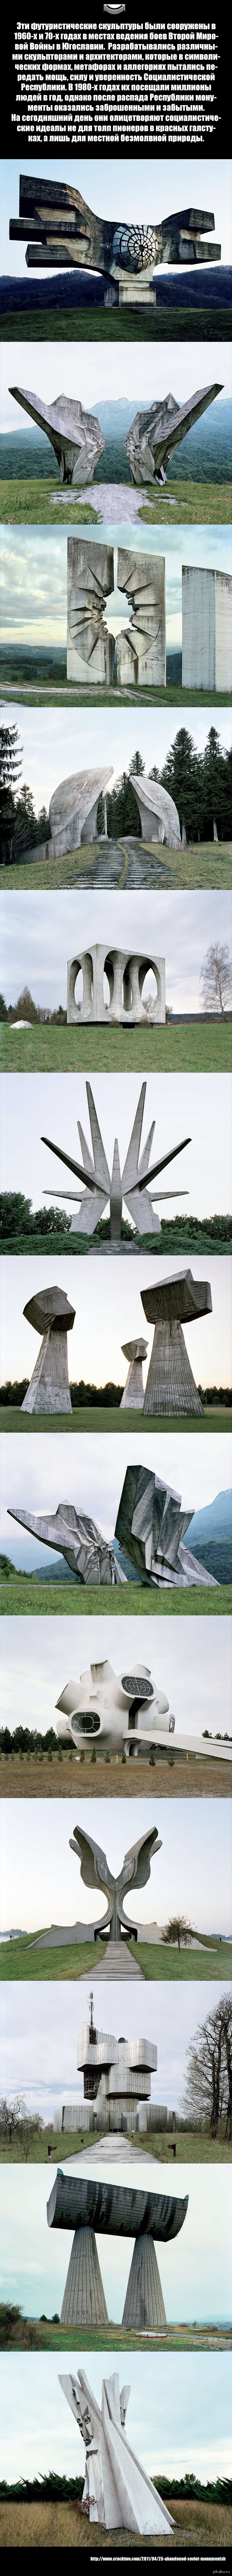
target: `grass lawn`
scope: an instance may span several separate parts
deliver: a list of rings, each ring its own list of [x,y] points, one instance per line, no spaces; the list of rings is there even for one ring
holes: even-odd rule
[[[13,703],[17,701],[31,705],[73,707],[93,709],[93,704],[103,707],[105,714],[109,706],[115,711],[116,706],[134,709],[134,695],[133,684],[127,689],[117,686],[106,689],[92,688],[80,684],[75,686],[71,681],[67,683],[65,672],[62,683],[44,686],[38,679],[31,685],[20,677],[20,653],[18,654],[18,675],[5,678],[4,663],[4,654],[2,655],[1,688],[5,700]],[[221,692],[201,690],[184,690],[182,685],[167,683],[165,687],[136,687],[136,708],[168,706],[186,708],[191,706],[204,708],[208,706],[215,708],[221,709]],[[232,703],[232,692],[223,692],[223,702],[228,709]]]
[[[80,2548],[91,2552],[92,2564],[98,2551],[102,2560],[104,2553],[108,2564],[114,2550],[117,2563],[120,2553],[124,2564],[131,2558],[130,2537],[127,2529],[110,2529],[110,2536],[99,2524],[91,2523],[76,2501],[71,2502],[15,2502],[4,2500],[0,2505],[0,2534],[2,2549],[29,2548],[32,2552],[35,2548],[61,2550]],[[159,2564],[161,2551],[168,2549],[179,2558],[181,2550],[186,2564],[186,2543],[191,2545],[193,2553],[203,2547],[203,2552],[216,2553],[223,2552],[223,2566],[225,2566],[225,2551],[229,2549],[232,2536],[232,2518],[227,2506],[196,2501],[172,2501],[168,2497],[168,2509],[173,2516],[174,2528],[172,2533],[146,2539],[146,2562],[150,2558],[152,2563],[157,2552]],[[141,2564],[141,2541],[133,2534],[132,2558]],[[167,2343],[164,2348],[173,2349],[173,2344]]]
[[[220,1020],[205,1023],[199,1014],[198,1022],[169,1024],[152,1028],[144,1025],[127,1030],[123,1027],[88,1026],[76,1025],[65,1027],[34,1024],[24,1031],[1,1022],[0,1045],[2,1069],[9,1071],[73,1071],[83,1068],[83,1046],[86,1071],[143,1071],[153,1070],[172,1071],[223,1072],[231,1069],[231,1022]],[[31,887],[31,878],[28,871],[28,891]]]
[[[231,1763],[192,1756],[175,1757],[173,1753],[163,1759],[157,1752],[155,1763],[150,1764],[149,1757],[136,1758],[136,1774],[133,1759],[124,1760],[113,1755],[106,1761],[97,1756],[94,1763],[90,1753],[85,1751],[83,1764],[78,1762],[78,1803],[85,1796],[108,1798],[130,1798],[138,1795],[181,1798],[195,1796],[231,1797]],[[45,1751],[40,1757],[27,1752],[0,1754],[1,1796],[17,1798],[58,1797],[71,1796],[71,1766],[74,1786],[77,1790],[76,1767],[77,1758],[73,1748],[58,1748],[49,1756]],[[121,1777],[123,1766],[123,1784]]]
[[[149,2349],[161,2351],[190,2351],[214,2349],[231,2350],[231,2330],[213,2323],[206,2324],[176,2321],[167,2325],[166,2334],[141,2333],[135,2330],[126,2329],[126,2340],[128,2357],[131,2351],[144,2350],[144,2345],[149,2343]],[[22,2318],[12,2320],[12,2326],[7,2335],[7,2350],[55,2350],[57,2354],[70,2351],[70,2325],[66,2328],[52,2319]],[[125,2328],[111,2320],[102,2328],[72,2326],[71,2333],[72,2351],[86,2352],[112,2350],[125,2354]],[[0,2343],[4,2349],[3,2332],[0,2321]],[[81,2516],[81,2531],[85,2527]]]
[[[46,1413],[39,1415],[24,1414],[22,1408],[2,1405],[0,1409],[0,1431],[13,1432],[46,1432],[58,1434],[62,1431],[79,1434],[83,1432],[112,1434],[119,1431],[125,1434],[131,1430],[131,1414],[125,1407],[122,1414],[120,1406],[106,1410],[102,1406],[74,1408],[71,1415],[62,1414],[53,1416]],[[203,1415],[176,1416],[172,1418],[158,1417],[146,1416],[146,1429],[148,1433],[160,1432],[169,1434],[171,1430],[180,1430],[186,1434],[195,1433],[196,1427],[199,1433],[221,1430],[231,1432],[232,1410],[228,1407],[222,1405],[218,1407],[208,1405]],[[142,1412],[133,1410],[133,1431],[141,1429]]]
[[[55,500],[55,489],[50,478],[28,478],[24,480],[1,480],[0,501],[1,522],[10,525],[21,523],[54,525],[57,517],[59,524],[73,525],[101,523],[101,493],[104,487],[95,480],[92,487],[93,500],[86,502],[84,492],[76,495],[70,507],[62,500],[60,487],[58,506]],[[183,523],[183,512],[185,524],[231,523],[231,483],[190,482],[182,479],[161,492],[141,491],[141,502],[138,519],[145,525],[170,524],[170,499],[172,503],[172,524]],[[59,475],[57,471],[57,486],[59,489]]]
[[[29,1981],[43,1982],[78,1981],[89,1974],[96,1976],[98,1966],[105,1955],[105,1943],[101,1942],[74,1943],[47,1949],[33,1947],[30,1935],[1,1944],[1,1977],[4,1982]],[[139,1943],[130,1942],[130,1953],[141,1969],[144,1980],[154,1982],[199,1981],[219,1978],[228,1985],[232,1970],[232,1946],[215,1940],[214,1949],[205,1937],[204,1949],[178,1951],[178,1946],[169,1947],[163,1944]],[[36,1941],[39,1936],[35,1933],[33,1937]]]
[[[231,339],[232,313],[229,305],[199,306],[172,306],[152,305],[151,313],[146,305],[139,312],[132,306],[105,309],[103,304],[74,307],[70,305],[57,307],[26,308],[22,297],[22,306],[14,312],[11,305],[1,316],[1,339],[8,341],[73,341],[77,340],[142,342],[147,341],[211,341]]]
[[[161,890],[165,890],[165,871],[167,884],[171,889],[184,891],[227,888],[232,884],[232,842],[193,844],[179,854],[162,849],[159,843],[146,844],[138,839],[133,853],[126,844],[114,845],[114,861],[112,867],[111,846],[109,842],[107,856],[107,880],[104,861],[104,879],[102,871],[102,852],[95,844],[85,845],[57,860],[49,858],[49,843],[47,843],[47,857],[39,861],[35,851],[33,859],[1,867],[1,887],[13,890],[82,890],[106,882],[121,892],[135,885],[139,892],[142,872],[142,884],[150,891],[159,886],[158,866]],[[197,1029],[166,1026],[155,1030],[156,1049],[164,1039],[169,1051],[178,1045],[191,1047],[201,1043],[200,1034],[204,1027],[202,1019]],[[71,1064],[76,1063],[79,1057],[72,1051],[84,1034],[75,1027],[67,1031],[42,1029],[36,1033],[40,1043],[51,1042],[61,1047],[63,1038],[72,1045]],[[127,1052],[123,1059],[130,1070],[130,1032],[110,1029],[110,1039],[116,1047],[123,1038]],[[9,1063],[14,1068],[13,1046],[20,1044],[19,1035],[10,1033],[6,1025],[1,1025],[1,1043],[10,1048]],[[86,1061],[94,1067],[95,1060],[91,1051],[97,1037],[98,1047],[100,1034],[87,1027],[85,1031]],[[146,1044],[146,1064],[150,1060],[147,1050],[154,1041],[154,1032],[142,1030],[143,1052]],[[177,1066],[177,1056],[168,1051],[162,1058],[162,1066]],[[34,1042],[35,1030],[20,1033],[24,1050],[27,1033],[29,1045]],[[53,1055],[48,1059],[52,1067],[63,1060]],[[140,1030],[134,1030],[133,1041],[140,1046]],[[23,693],[12,684],[12,698]],[[133,1052],[132,1070],[140,1058]],[[108,1032],[104,1031],[104,1047],[108,1046]],[[220,1033],[220,1022],[214,1030],[216,1039]],[[36,1059],[41,1064],[48,1061],[42,1055]],[[8,1055],[3,1054],[3,1063],[8,1064]],[[35,703],[28,692],[28,704]],[[22,1046],[18,1062],[23,1063]],[[9,693],[3,683],[5,699]],[[35,1060],[27,1054],[26,1062]],[[186,1060],[184,1053],[180,1061],[184,1064]],[[157,1050],[156,1058],[157,1066],[160,1060]],[[67,1054],[65,1060],[67,1070],[69,1061]]]
[[[226,2142],[219,2123],[217,2139],[212,2141],[210,2132],[193,2134],[189,2131],[176,2131],[175,2140],[176,2155],[174,2160],[173,2146],[168,2132],[149,2131],[144,2135],[138,2134],[138,2141],[132,2133],[132,2143],[135,2150],[138,2142],[138,2150],[153,2156],[155,2162],[167,2163],[170,2152],[171,2161],[170,2172],[174,2171],[175,2164],[203,2164],[228,2163],[232,2158],[232,2143]],[[48,2165],[48,2144],[51,2150],[49,2162],[53,2165],[62,2167],[71,2154],[77,2156],[87,2149],[88,2133],[77,2130],[71,2133],[54,2132],[52,2123],[46,2125],[40,2134],[32,2131],[27,2162]],[[0,2164],[16,2164],[25,2161],[20,2155],[17,2140],[13,2137],[12,2141],[1,2142]],[[102,2131],[95,2129],[94,2134],[94,2144],[99,2144],[99,2157]],[[90,2131],[90,2144],[93,2135]]]
[[[86,1616],[86,1609],[89,1616],[122,1615],[122,1586],[85,1586],[64,1581],[41,1583],[36,1574],[29,1576],[20,1572],[1,1581],[0,1589],[0,1607],[2,1615],[38,1615]],[[123,1588],[123,1616],[141,1615],[143,1607],[149,1608],[149,1616],[187,1615],[231,1615],[232,1603],[232,1588],[230,1584],[217,1585],[216,1589],[196,1585],[192,1588],[174,1589],[167,1587],[166,1592],[140,1585],[127,1583]]]

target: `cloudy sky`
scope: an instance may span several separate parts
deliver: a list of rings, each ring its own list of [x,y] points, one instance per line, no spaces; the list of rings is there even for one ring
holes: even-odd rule
[[[109,1540],[113,1537],[125,1470],[123,1435],[116,1432],[111,1440],[107,1434],[79,1434],[75,1441],[65,1434],[36,1434],[32,1431],[28,1440],[25,1434],[2,1434],[1,1451],[2,1475],[2,1501],[1,1546],[6,1548],[15,1565],[32,1571],[46,1561],[45,1544],[41,1561],[41,1542],[7,1516],[11,1505],[35,1513],[54,1512],[64,1497],[91,1515]],[[191,1434],[191,1451],[185,1434],[178,1433],[169,1426],[166,1434],[149,1433],[149,1466],[166,1479],[182,1498],[182,1508],[198,1512],[220,1492],[230,1487],[230,1459],[227,1434],[214,1432],[199,1439],[198,1431]],[[147,1464],[147,1435],[141,1426],[139,1433],[128,1433],[126,1439],[126,1462]],[[47,1561],[51,1568],[53,1552],[49,1547]]]
[[[25,2096],[30,2110],[36,2109],[46,2122],[57,2118],[58,2107],[62,2102],[83,2102],[83,2075],[77,2072],[77,2032],[89,2019],[89,1981],[84,1979],[75,1999],[72,1985],[60,1983],[36,1984],[33,1993],[33,2015],[31,2007],[31,1986],[23,1983],[1,1984],[1,2088],[12,2102],[17,2090]],[[97,1970],[94,1982],[94,2008],[98,2029],[107,2029],[112,2019],[115,2038],[120,2036],[123,2016],[126,2036],[136,2038],[138,2032],[157,2046],[157,2072],[151,2074],[151,2099],[177,2111],[180,2106],[185,2085],[187,2054],[197,2028],[204,2022],[206,2015],[218,2003],[218,1985],[213,1981],[183,1985],[180,1989],[176,1983],[144,1986],[140,1995],[138,2021],[138,1992],[125,1982],[123,2002],[121,1984],[114,1983],[112,2004],[108,1987],[99,1989]]]
[[[10,892],[1,897],[1,981],[6,1001],[14,1004],[26,983],[37,1005],[53,1009],[61,1002],[66,1009],[67,993],[67,957],[80,956],[97,941],[104,942],[105,953],[119,944],[125,952],[131,945],[131,896],[105,890],[71,892],[28,891],[23,894],[15,891],[13,909]],[[202,990],[200,979],[203,961],[209,945],[214,941],[231,945],[231,900],[229,892],[211,890],[195,894],[133,892],[133,947],[149,958],[165,956],[166,982],[166,1001],[173,1011],[197,1011],[201,1009]],[[107,1001],[109,989],[104,979],[104,997]],[[153,979],[149,975],[149,990]],[[76,1001],[80,993],[76,987]],[[138,841],[138,868],[140,845]]]
[[[44,528],[6,527],[2,531],[2,642],[25,647],[66,646],[67,621],[67,528],[52,529]],[[136,554],[147,553],[165,558],[166,572],[166,622],[167,646],[182,646],[182,564],[218,570],[231,574],[231,549],[230,528],[213,524],[208,526],[168,527],[136,527]],[[120,627],[128,623],[128,603],[117,587],[118,544],[114,547],[114,589],[107,599],[106,618],[107,628],[116,635]],[[125,544],[134,553],[134,528],[126,525]],[[91,531],[91,542],[99,544],[99,528],[97,524]],[[112,527],[104,529],[104,543],[112,541]],[[89,529],[83,527],[81,533],[85,543],[89,543]],[[120,542],[123,547],[124,538],[122,527]]]
[[[68,1336],[68,1370],[70,1379],[102,1386],[111,1381],[124,1387],[128,1373],[128,1360],[123,1355],[123,1345],[140,1334],[147,1342],[147,1359],[143,1363],[143,1382],[145,1388],[153,1342],[153,1325],[147,1323],[141,1303],[140,1285],[144,1290],[154,1282],[154,1258],[145,1257],[141,1279],[137,1254],[120,1264],[112,1259],[109,1299],[109,1265],[92,1258],[88,1265],[85,1258],[76,1259],[47,1257],[45,1246],[45,1256],[10,1258],[1,1260],[1,1382],[32,1375],[41,1345],[41,1337],[24,1317],[24,1307],[36,1292],[43,1291],[45,1277],[44,1262],[46,1254],[46,1287],[57,1284],[64,1290],[75,1309],[75,1324]],[[185,1328],[184,1336],[196,1385],[231,1385],[231,1259],[210,1258],[196,1255],[190,1258],[192,1277],[202,1283],[207,1275],[211,1288],[213,1316],[205,1316]],[[159,1260],[159,1281],[173,1276],[173,1256]],[[183,1260],[180,1255],[175,1258],[175,1277],[183,1271]]]
[[[130,2396],[127,2421],[129,2439],[150,2475],[174,2474],[180,2477],[190,2470],[205,2481],[230,2474],[230,2363],[226,2354],[166,2354],[165,2347],[161,2356],[144,2350],[142,2373],[140,2353],[130,2353]],[[82,2439],[59,2384],[59,2366],[63,2367],[63,2357],[55,2353],[22,2353],[1,2354],[2,2450],[1,2474],[10,2482],[23,2476],[33,2477],[51,2469],[68,2477],[84,2474],[84,2452]],[[80,2355],[80,2362],[100,2407],[103,2380],[119,2368],[120,2389],[128,2376],[128,2350]],[[66,2370],[78,2374],[78,2352],[66,2354]]]
[[[178,1621],[174,1616],[158,1618],[156,1634],[148,1616],[97,1618],[97,1627],[87,1612],[80,1618],[65,1617],[65,1634],[62,1617],[37,1619],[35,1648],[35,1621],[29,1616],[25,1621],[18,1617],[4,1619],[2,1627],[1,1670],[1,1721],[11,1729],[18,1723],[46,1731],[50,1725],[55,1729],[57,1700],[68,1675],[73,1674],[78,1685],[81,1673],[88,1671],[94,1659],[107,1658],[116,1673],[132,1670],[137,1662],[152,1672],[152,1682],[165,1691],[179,1727],[201,1733],[206,1726],[211,1733],[231,1731],[231,1630],[229,1616],[221,1619],[209,1614],[206,1620],[193,1616],[191,1620],[191,1657],[189,1653],[189,1619],[183,1615]]]
[[[204,1218],[215,1213],[228,1213],[230,1205],[231,1135],[231,1087],[229,1074],[185,1074],[184,1087],[182,1073],[147,1076],[142,1143],[143,1152],[151,1122],[155,1119],[154,1159],[158,1161],[186,1136],[191,1140],[173,1167],[160,1174],[160,1191],[172,1191],[171,1216],[181,1211]],[[66,1187],[72,1188],[72,1174],[63,1170],[42,1140],[46,1135],[77,1160],[80,1152],[77,1119],[81,1121],[88,1143],[91,1148],[85,1074],[32,1074],[29,1084],[27,1074],[2,1074],[2,1139],[1,1184],[3,1191],[20,1191],[31,1198],[33,1209],[40,1208],[45,1196],[63,1201]],[[127,1073],[126,1118],[125,1125],[125,1082],[123,1073],[93,1076],[94,1099],[110,1173],[113,1165],[114,1137],[118,1138],[120,1165],[122,1172],[140,1095],[138,1076]],[[165,1198],[161,1213],[168,1209],[169,1201]],[[73,1192],[79,1187],[73,1175]]]
[[[48,811],[50,799],[61,779],[83,770],[83,766],[106,765],[106,731],[105,710],[101,708],[63,709],[20,706],[12,701],[11,720],[17,727],[22,754],[22,779],[27,781],[33,793],[37,814],[44,802]],[[123,710],[119,704],[107,710],[107,753],[110,785],[127,768],[138,746],[147,776],[154,765],[161,770],[181,725],[181,710],[164,708]],[[184,723],[197,749],[203,754],[211,725],[215,723],[215,707],[205,709],[200,706],[184,710]],[[229,751],[231,736],[231,712],[222,706],[217,712],[217,728],[221,745]],[[8,725],[8,708],[2,704],[2,723]],[[201,895],[197,899],[200,914]],[[70,898],[65,895],[67,907]]]
[[[229,1937],[231,1926],[231,1816],[228,1802],[198,1800],[159,1803],[159,1799],[131,1799],[129,1817],[127,1801],[107,1801],[106,1823],[101,1799],[94,1798],[94,1840],[107,1850],[107,1861],[113,1875],[118,1875],[124,1856],[155,1821],[163,1848],[151,1859],[149,1884],[138,1895],[128,1894],[126,1911],[132,1923],[157,1922],[161,1928],[178,1908],[200,1933],[223,1933]],[[81,1863],[68,1844],[78,1818],[78,1790],[62,1802],[37,1800],[35,1837],[35,1812],[30,1800],[3,1800],[2,1805],[1,1836],[1,1932],[17,1927],[34,1933],[55,1923],[71,1926],[79,1921],[96,1923],[104,1919],[105,1907],[102,1892],[93,1896],[81,1878]],[[91,1830],[89,1800],[81,1801],[81,1826],[87,1834]]]
[[[116,157],[95,160],[91,154],[91,172],[89,158],[52,157],[52,179],[79,188],[88,205],[90,200],[90,177],[91,181],[91,208],[106,221],[144,224],[164,221],[168,214],[194,203],[197,208],[202,205],[214,213],[215,241],[221,245],[221,260],[226,263],[231,260],[231,205],[229,161],[204,157],[204,164],[196,157],[173,159],[169,155],[166,169],[162,159],[150,160],[136,157],[124,163]],[[1,266],[4,274],[25,277],[25,243],[9,242],[9,220],[19,214],[19,182],[22,161],[2,160],[2,217]],[[23,156],[23,173],[38,177],[38,163],[32,152],[29,163]],[[40,177],[51,178],[51,161],[46,158],[40,160]],[[209,233],[209,246],[213,240]]]
[[[62,346],[52,341],[52,320],[51,316],[51,341],[32,343],[25,351],[25,342],[17,341],[17,353],[11,342],[3,344],[1,370],[1,431],[24,435],[29,423],[9,390],[15,385],[37,396],[48,405],[54,403],[63,388],[65,372],[65,394],[95,413],[98,404],[109,398],[110,403],[130,400],[132,413],[141,406],[141,385],[143,406],[164,397],[171,391],[179,405],[206,385],[220,384],[222,390],[216,398],[216,406],[231,394],[230,348],[227,342],[211,343],[206,355],[204,344],[172,342],[171,347],[157,343],[154,347],[146,342],[138,349],[135,343],[114,346],[111,342],[88,344],[67,343],[65,350],[65,370]]]
[[[171,2323],[180,2318],[229,2322],[231,2311],[231,2285],[229,2265],[230,2172],[224,2169],[222,2192],[220,2168],[186,2167],[184,2163],[178,2166],[178,2190],[181,2198],[189,2195],[187,2213],[178,2239],[157,2247],[166,2314]],[[60,2313],[71,2250],[72,2237],[47,2226],[46,2203],[50,2188],[45,2166],[21,2168],[15,2165],[2,2170],[2,2296],[19,2300],[29,2315],[39,2317],[44,2309],[47,2314]],[[99,2235],[96,2241],[109,2318],[121,2323],[132,2255],[133,2239]],[[155,2186],[154,2165],[143,2155],[143,2159],[133,2162],[133,2184],[141,2184],[144,2189]],[[94,2167],[96,2179],[118,2179],[112,2162]],[[162,2190],[170,2193],[170,2157],[162,2166]],[[120,2183],[128,2186],[128,2164],[120,2166]]]

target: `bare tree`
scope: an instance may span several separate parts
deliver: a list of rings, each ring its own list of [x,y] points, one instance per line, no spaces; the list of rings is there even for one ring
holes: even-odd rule
[[[39,2114],[29,2112],[24,2098],[16,2095],[13,2104],[8,2103],[7,2098],[3,2096],[0,2101],[0,2141],[8,2143],[15,2142],[19,2157],[27,2163],[30,2147],[35,2135],[41,2133],[44,2125],[42,2119]]]
[[[188,1946],[193,1932],[193,1927],[187,1922],[185,1918],[177,1917],[171,1919],[164,1928],[162,1935],[162,1940],[165,1945],[178,1943],[179,1952],[182,1941],[183,1946]]]
[[[230,957],[228,941],[220,946],[220,942],[213,942],[206,953],[201,970],[200,981],[202,985],[201,1006],[204,1011],[206,1007],[208,1011],[224,1017],[227,1008],[229,1009],[232,998],[232,965]]]
[[[198,2027],[189,2048],[187,2064],[186,2092],[181,2106],[183,2112],[198,2120],[200,2126],[209,2125],[212,2138],[216,2140],[219,2118],[226,2117],[225,2137],[230,2140],[232,2133],[232,2006],[231,1995],[223,1993],[215,2006],[210,2009],[203,2024]]]

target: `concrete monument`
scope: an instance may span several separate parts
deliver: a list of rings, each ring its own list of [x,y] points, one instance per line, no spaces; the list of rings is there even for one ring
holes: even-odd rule
[[[117,672],[120,686],[154,685],[166,686],[166,612],[165,589],[165,557],[133,553],[130,549],[118,547],[118,590],[125,593],[133,613],[127,629],[117,634]]]
[[[147,1354],[147,1343],[139,1336],[137,1339],[127,1343],[127,1345],[121,1346],[123,1354],[129,1361],[128,1375],[121,1400],[120,1409],[134,1408],[143,1410],[144,1395],[142,1369],[142,1364]]]
[[[181,1496],[149,1468],[134,1465],[127,1468],[116,1521],[115,1537],[120,1545],[121,1561],[126,1564],[127,1574],[129,1561],[134,1565],[136,1573],[142,1584],[155,1584],[160,1588],[170,1586],[215,1585],[215,1580],[182,1542],[193,1515],[193,1509],[181,1510]]]
[[[155,988],[149,998],[149,1017],[153,1024],[165,1024],[165,959],[161,957],[148,957],[144,954],[132,955],[121,948],[107,952],[104,944],[99,942],[88,951],[67,961],[67,1023],[92,1021],[125,1024],[130,1016],[131,1024],[144,1022],[146,1018],[146,1003],[143,998],[145,981],[150,969],[155,977]],[[81,1001],[75,1000],[75,986],[79,970],[83,977],[83,992]],[[109,997],[106,1001],[104,991],[104,975],[107,979]]]
[[[154,840],[166,845],[170,849],[181,849],[181,838],[179,818],[175,804],[166,789],[150,778],[138,777],[133,773],[133,789],[139,809],[141,821],[142,839],[150,843]]]
[[[92,1930],[95,1942],[99,1937],[112,1943],[138,1938],[138,1930],[124,1912],[123,1894],[131,1889],[139,1889],[147,1884],[150,1877],[150,1861],[162,1847],[162,1843],[158,1836],[158,1829],[154,1827],[148,1829],[128,1851],[120,1868],[117,1879],[113,1876],[104,1853],[99,1845],[78,1824],[70,1841],[70,1848],[81,1863],[80,1876],[86,1886],[99,1890],[100,1886],[107,1901],[107,1911],[95,1927],[93,1917]]]
[[[129,1672],[116,1675],[107,1658],[91,1663],[90,1670],[81,1674],[79,1684],[71,1678],[61,1692],[57,1704],[56,1732],[59,1739],[66,1744],[71,1743],[76,1746],[76,1759],[80,1760],[81,1747],[93,1741],[98,1759],[107,1751],[120,1757],[124,1752],[127,1758],[148,1757],[151,1749],[163,1758],[170,1755],[170,1737],[175,1760],[187,1753],[200,1759],[232,1761],[232,1743],[190,1734],[179,1729],[165,1693],[151,1678],[150,1669],[138,1663]]]
[[[94,770],[85,769],[82,773],[75,774],[62,781],[54,792],[50,802],[49,815],[51,838],[49,845],[49,852],[52,857],[64,856],[65,852],[74,850],[83,844],[92,842],[97,837],[97,813],[100,796],[104,797],[113,773],[113,768],[96,766]]]
[[[202,415],[223,388],[217,382],[190,397],[184,404],[179,405],[170,392],[162,401],[157,401],[144,411],[138,411],[127,435],[125,446],[131,469],[132,481],[138,486],[156,483],[162,487],[166,479],[166,471],[172,454],[183,440],[190,429]]]
[[[19,220],[10,220],[10,239],[26,242],[26,267],[46,270],[75,268],[100,273],[105,279],[105,302],[149,302],[156,265],[169,264],[187,266],[220,259],[220,246],[205,239],[209,232],[214,232],[214,213],[190,207],[168,215],[163,220],[144,225],[119,221],[106,222],[93,213],[79,191],[69,184],[22,174],[20,178],[19,201]]]
[[[88,2121],[107,2133],[146,2128],[151,2094],[151,2072],[157,2072],[157,2046],[142,2037],[129,2041],[123,2038],[117,2040],[110,2034],[97,2030],[94,2023],[93,1992],[90,1998],[90,2021],[78,2032],[77,2051],[77,2067],[83,2074],[84,2104],[69,2104],[61,2107],[58,2120],[57,2105],[54,2115],[54,2126],[60,2126],[64,2134],[74,2132],[77,2118],[81,2128],[83,2106]],[[160,2127],[162,2106],[158,2106]],[[169,2116],[165,2108],[165,2125]],[[172,2128],[172,2111],[168,2122]],[[152,2107],[156,2119],[156,2104]]]
[[[105,444],[97,417],[93,416],[82,408],[81,400],[75,401],[61,393],[56,399],[53,405],[47,406],[39,396],[25,391],[20,387],[16,386],[8,389],[13,397],[47,437],[54,450],[59,467],[61,484],[82,486],[91,484],[96,466],[104,450]]]
[[[123,1172],[121,1176],[117,1137],[114,1143],[112,1177],[108,1167],[90,1083],[86,1081],[86,1087],[93,1152],[93,1162],[80,1121],[77,1121],[83,1160],[81,1165],[44,1135],[41,1140],[56,1156],[85,1186],[84,1190],[54,1193],[50,1191],[45,1194],[68,1197],[79,1202],[79,1215],[73,1216],[71,1230],[84,1235],[92,1235],[108,1202],[110,1207],[111,1242],[120,1245],[123,1200],[139,1235],[149,1232],[161,1233],[161,1224],[157,1211],[156,1199],[180,1196],[182,1192],[152,1191],[148,1185],[175,1159],[191,1140],[187,1137],[149,1169],[149,1160],[155,1124],[154,1119],[139,1163],[139,1157],[147,1081],[143,1082]]]
[[[47,2222],[50,2229],[75,2230],[61,2312],[61,2323],[67,2326],[101,2325],[108,2320],[95,2239],[95,2234],[131,2237],[135,2240],[122,2323],[126,2330],[166,2330],[166,2316],[154,2242],[172,2242],[181,2230],[187,2214],[188,2198],[128,2187],[71,2176],[59,2169],[47,2205]]]
[[[192,1373],[182,1328],[183,1323],[189,1324],[205,1314],[212,1313],[211,1284],[194,1280],[190,1269],[186,1269],[140,1293],[146,1319],[155,1324],[154,1337],[143,1404],[143,1415],[204,1415],[204,1410]]]
[[[31,1380],[21,1408],[29,1413],[59,1415],[72,1412],[68,1372],[67,1345],[67,1332],[72,1329],[75,1319],[75,1311],[69,1302],[66,1293],[59,1288],[53,1286],[51,1289],[41,1290],[29,1300],[23,1311],[26,1318],[36,1331],[43,1334],[41,1349],[38,1355]]]
[[[125,2420],[130,2390],[127,2384],[120,2393],[118,2375],[115,2371],[111,2378],[103,2379],[101,2412],[83,2370],[79,2365],[78,2378],[71,2374],[59,2374],[60,2385],[78,2425],[85,2445],[85,2480],[81,2510],[91,2521],[112,2532],[119,2527],[138,2535],[147,2536],[151,2533],[162,2534],[173,2531],[175,2526],[165,2505],[138,2459],[125,2434]]]
[[[107,1586],[125,1580],[118,1557],[114,1552],[113,1544],[107,1542],[92,1518],[81,1511],[76,1512],[74,1505],[65,1501],[58,1505],[56,1512],[43,1515],[33,1514],[18,1507],[10,1510],[10,1515],[30,1531],[39,1541],[63,1557],[77,1581],[85,1585],[89,1583],[99,1586],[100,1582]]]
[[[115,636],[108,632],[104,616],[107,596],[114,591],[114,554],[113,547],[68,534],[67,545],[67,679],[73,679],[87,686],[97,684],[112,686],[115,648]]]
[[[182,686],[186,689],[204,689],[229,693],[232,687],[232,577],[224,572],[190,565],[182,565]]]

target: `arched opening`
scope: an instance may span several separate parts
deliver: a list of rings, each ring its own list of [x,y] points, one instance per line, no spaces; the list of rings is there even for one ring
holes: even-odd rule
[[[77,961],[76,968],[76,973],[74,991],[74,999],[76,1007],[81,1007],[83,1000],[83,971],[81,966]]]
[[[140,965],[138,978],[140,995],[145,1015],[148,1020],[153,1017],[154,1010],[156,1010],[159,993],[159,982],[158,975],[152,962],[148,960],[143,960]]]

